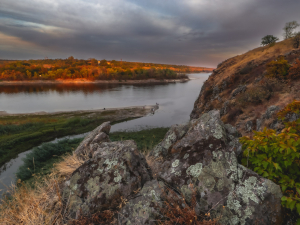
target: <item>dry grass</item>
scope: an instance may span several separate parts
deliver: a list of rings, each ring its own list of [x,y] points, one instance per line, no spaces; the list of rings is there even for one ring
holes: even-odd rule
[[[189,201],[185,199],[183,195],[179,195],[169,188],[163,191],[163,195],[162,195],[165,200],[163,206],[164,207],[160,207],[160,211],[164,218],[158,221],[158,225],[172,225],[176,224],[180,225],[184,225],[188,224],[193,225],[216,225],[218,221],[218,218],[212,219],[209,212],[200,214],[196,212],[197,198],[196,199],[197,194],[195,190],[191,184],[189,187],[192,192],[191,197]]]
[[[25,225],[48,224],[64,224],[63,218],[65,217],[66,211],[63,206],[64,204],[61,195],[61,185],[65,178],[70,177],[73,172],[86,160],[70,154],[64,157],[64,160],[55,165],[53,171],[50,175],[43,178],[42,181],[36,181],[33,189],[24,183],[19,183],[17,187],[13,185],[9,191],[9,196],[2,200],[0,207],[0,225],[8,225],[21,224]]]
[[[43,183],[37,183],[35,189],[32,189],[24,184],[21,183],[19,187],[13,186],[10,191],[11,199],[4,199],[0,207],[0,225],[13,224],[22,224],[26,225],[45,224],[62,224],[63,212],[63,204],[62,199],[60,193],[60,189],[58,184],[60,180],[55,177],[48,177],[43,180]]]

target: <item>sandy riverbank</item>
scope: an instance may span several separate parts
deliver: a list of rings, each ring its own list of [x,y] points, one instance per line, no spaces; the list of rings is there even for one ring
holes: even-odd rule
[[[26,85],[27,84],[55,84],[74,83],[83,84],[87,83],[102,84],[111,84],[109,83],[118,84],[138,84],[157,83],[173,83],[186,82],[190,80],[191,79],[178,79],[158,80],[154,79],[140,80],[121,80],[123,81],[115,80],[95,80],[93,81],[85,79],[67,79],[65,80],[42,80],[22,81],[0,81],[0,85],[7,85],[22,84]]]

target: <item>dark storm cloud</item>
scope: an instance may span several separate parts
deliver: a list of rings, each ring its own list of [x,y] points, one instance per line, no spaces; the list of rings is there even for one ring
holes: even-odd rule
[[[281,37],[282,28],[286,22],[293,20],[300,20],[299,10],[300,6],[300,1],[296,0],[237,0],[233,1],[215,0],[115,0],[106,1],[94,0],[87,1],[81,0],[14,0],[1,0],[0,5],[0,58],[12,58],[17,59],[50,57],[55,58],[60,57],[65,58],[71,55],[79,58],[120,59],[131,61],[143,61],[195,65],[214,66],[221,61],[231,56],[242,53],[252,48],[259,46],[261,37],[267,34],[273,34]]]

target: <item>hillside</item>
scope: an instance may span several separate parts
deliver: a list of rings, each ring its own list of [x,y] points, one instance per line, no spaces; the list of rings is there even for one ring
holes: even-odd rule
[[[235,126],[243,135],[250,134],[252,130],[261,130],[264,126],[269,127],[273,125],[271,123],[273,111],[277,111],[295,99],[299,99],[300,95],[300,74],[299,65],[300,49],[293,49],[292,39],[288,39],[277,43],[273,46],[265,46],[254,49],[244,54],[230,58],[219,64],[205,83],[202,88],[199,96],[195,103],[194,108],[191,114],[191,119],[199,118],[202,113],[215,109],[220,109],[223,122],[229,123]],[[273,67],[268,63],[281,62],[281,60],[286,60],[289,71],[281,77],[270,76],[270,72]],[[293,71],[293,78],[288,74]]]
[[[55,59],[33,60],[14,61],[4,60],[0,60],[0,81],[44,80],[71,79],[78,79],[78,78],[90,80],[134,80],[157,79],[176,79],[187,78],[183,73],[198,72],[211,72],[213,68],[197,67],[193,67],[181,65],[172,65],[164,64],[146,63],[134,62],[118,61],[114,60],[110,61],[104,60],[99,61],[95,59],[83,60],[76,59],[72,56],[66,59]]]

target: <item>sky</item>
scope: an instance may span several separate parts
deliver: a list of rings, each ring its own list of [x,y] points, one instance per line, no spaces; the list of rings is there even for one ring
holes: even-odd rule
[[[213,67],[226,59],[260,46],[261,38],[266,35],[271,34],[283,39],[283,28],[286,22],[297,20],[300,24],[300,0],[172,0],[50,0],[0,0],[0,59],[25,59],[64,58],[71,56],[81,59],[95,58],[99,59],[147,62]]]

